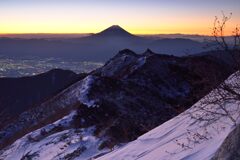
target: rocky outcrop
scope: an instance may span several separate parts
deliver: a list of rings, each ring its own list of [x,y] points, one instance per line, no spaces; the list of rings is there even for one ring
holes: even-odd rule
[[[240,125],[238,125],[227,137],[212,159],[213,160],[239,160],[240,158]]]

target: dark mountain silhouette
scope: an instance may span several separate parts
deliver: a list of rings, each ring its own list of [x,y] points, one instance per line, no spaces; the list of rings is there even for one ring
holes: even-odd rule
[[[11,121],[23,112],[32,108],[38,104],[43,102],[50,98],[71,84],[81,79],[82,75],[78,75],[71,71],[55,69],[48,72],[34,76],[29,77],[15,78],[0,78],[0,128]]]
[[[204,55],[180,57],[160,54],[155,53],[149,49],[142,54],[137,54],[129,49],[121,51],[107,62],[104,66],[90,73],[83,79],[75,83],[47,101],[21,114],[18,119],[3,128],[0,133],[0,147],[4,147],[25,134],[51,123],[67,115],[72,111],[77,111],[77,115],[72,120],[70,125],[55,126],[47,133],[43,132],[40,136],[40,141],[45,137],[70,128],[74,129],[79,128],[82,130],[92,127],[95,129],[93,135],[99,139],[103,139],[103,142],[99,144],[93,144],[100,150],[104,148],[110,148],[116,144],[125,143],[135,139],[140,135],[161,124],[185,110],[204,96],[227,77],[234,72],[233,68],[221,60],[209,55]],[[83,144],[86,149],[87,145]],[[33,142],[38,142],[38,139]]]
[[[118,25],[114,25],[106,29],[99,33],[95,34],[95,36],[111,37],[117,37],[115,36],[122,37],[131,37],[135,36],[133,35],[122,28]]]
[[[148,48],[153,49],[155,52],[180,56],[187,54],[193,54],[198,53],[204,51],[204,47],[207,44],[187,39],[164,39],[154,40],[150,38],[139,37],[128,32],[119,26],[115,25],[99,33],[91,35],[86,37],[65,39],[60,40],[36,39],[26,39],[0,38],[0,54],[2,55],[19,57],[26,56],[53,57],[72,58],[80,60],[93,61],[105,61],[114,56],[113,54],[125,48],[128,48],[134,51],[139,53],[143,52]]]

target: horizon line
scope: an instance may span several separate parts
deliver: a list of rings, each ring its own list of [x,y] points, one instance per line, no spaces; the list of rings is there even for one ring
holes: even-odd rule
[[[24,33],[0,33],[0,35],[25,35],[30,34],[35,35],[33,34],[37,35],[44,34],[49,35],[53,34],[58,35],[75,35],[73,34],[78,35],[78,34],[81,35],[79,34],[83,35],[87,35],[96,34],[100,32],[94,33],[79,33],[81,32],[77,33],[79,32],[73,33],[75,32],[71,33],[63,33],[55,32],[57,33],[51,32],[40,32],[36,33],[26,32]],[[205,34],[191,33],[193,34],[185,33],[181,33],[175,32],[177,33],[140,33],[134,34],[136,33],[132,33],[130,34],[137,35],[188,35],[203,36],[213,36],[210,34]],[[232,36],[230,35],[225,35],[228,36]]]

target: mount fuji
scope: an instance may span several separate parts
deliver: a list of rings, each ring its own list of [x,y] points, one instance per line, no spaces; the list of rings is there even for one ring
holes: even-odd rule
[[[172,38],[154,39],[143,37],[132,34],[125,30],[121,27],[117,25],[114,25],[98,33],[90,35],[86,37],[77,38],[61,39],[30,39],[8,38],[0,38],[0,51],[1,55],[19,57],[26,56],[49,57],[54,57],[70,59],[76,59],[82,61],[99,61],[106,62],[107,59],[111,58],[114,54],[120,50],[127,48],[139,53],[143,53],[148,47],[156,52],[178,56],[182,56],[188,54],[196,54],[207,50],[203,48],[208,44],[201,42],[199,42],[188,39],[177,38],[175,39]]]
[[[107,36],[112,37],[112,36],[127,37],[134,37],[134,35],[130,33],[118,25],[114,25],[104,30],[99,33],[95,34],[95,36]]]

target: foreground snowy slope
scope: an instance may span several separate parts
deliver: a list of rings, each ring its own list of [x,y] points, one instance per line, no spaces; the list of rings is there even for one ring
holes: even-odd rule
[[[236,100],[234,96],[221,89],[216,89],[193,106],[188,110],[176,117],[168,121],[156,128],[140,137],[136,140],[119,149],[116,150],[98,159],[99,160],[174,160],[209,160],[213,157],[228,135],[239,123],[239,116],[240,112],[239,107],[240,102]],[[225,82],[233,88],[240,85],[240,73],[233,75]],[[215,100],[219,100],[217,104],[207,103]],[[220,99],[223,94],[227,100],[221,101]],[[239,93],[239,90],[234,90],[238,93]],[[228,110],[225,113],[224,109]]]

